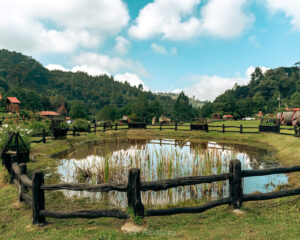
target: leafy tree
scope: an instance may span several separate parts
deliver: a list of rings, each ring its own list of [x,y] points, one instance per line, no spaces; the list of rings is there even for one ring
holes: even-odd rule
[[[86,108],[84,108],[83,104],[79,103],[81,102],[75,101],[71,106],[70,115],[72,119],[77,119],[81,118],[83,119],[87,119],[88,117],[86,110]]]
[[[192,107],[189,102],[189,98],[185,95],[183,91],[179,94],[179,95],[177,99],[175,105],[174,103],[174,108],[175,120],[184,121],[189,121],[193,116],[193,111]]]

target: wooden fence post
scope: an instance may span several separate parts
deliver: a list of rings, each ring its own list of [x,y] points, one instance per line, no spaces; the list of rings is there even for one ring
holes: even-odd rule
[[[26,175],[27,173],[27,167],[25,163],[21,163],[19,166],[20,171],[18,177],[18,185],[19,183],[18,189],[19,187],[18,192],[18,198],[19,202],[22,202],[23,201],[22,196],[22,192],[23,188],[20,178],[21,175],[24,174]]]
[[[118,130],[118,125],[119,124],[115,123],[115,130]]]
[[[222,132],[225,133],[225,125],[223,123],[222,128]]]
[[[90,128],[91,128],[89,123],[88,127],[87,132],[90,133]]]
[[[13,184],[14,182],[14,178],[16,177],[15,174],[14,170],[12,168],[13,163],[18,163],[18,155],[11,155],[10,164],[10,183]]]
[[[177,122],[175,122],[175,131],[177,131]]]
[[[95,121],[94,126],[94,131],[96,134],[97,130],[97,125]]]
[[[229,179],[229,194],[232,199],[231,205],[233,205],[234,209],[239,209],[242,205],[243,188],[242,185],[241,166],[241,162],[238,160],[231,160],[230,162],[229,169],[230,175],[231,175]]]
[[[75,126],[73,126],[73,134],[74,138],[76,133],[75,132]]]
[[[103,123],[103,132],[107,131],[106,130],[106,125],[107,124]]]
[[[44,189],[43,191],[40,187],[44,184],[44,173],[42,172],[38,172],[38,171],[33,173],[32,186],[32,200],[33,220],[33,224],[37,224],[45,222],[45,218],[39,215],[40,210],[44,210],[45,208],[45,202]]]
[[[44,128],[42,131],[43,135],[42,140],[43,143],[46,143],[46,133]]]
[[[136,215],[137,216],[144,217],[144,207],[141,200],[140,191],[140,169],[134,168],[133,168],[129,170],[128,183],[127,197],[128,201],[128,207],[133,208],[135,216]]]
[[[162,129],[162,121],[160,124],[160,132]]]
[[[243,127],[241,123],[240,128],[240,134],[244,133],[243,132]]]

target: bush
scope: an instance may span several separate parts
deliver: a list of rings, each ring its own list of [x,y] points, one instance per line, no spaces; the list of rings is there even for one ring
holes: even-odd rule
[[[75,127],[76,131],[82,132],[86,132],[88,131],[89,123],[87,120],[83,119],[77,119],[74,124],[73,126]]]
[[[44,128],[47,132],[49,129],[49,124],[46,123],[48,122],[34,122],[30,125],[29,126],[29,130],[30,128],[33,132],[34,133],[41,133]]]

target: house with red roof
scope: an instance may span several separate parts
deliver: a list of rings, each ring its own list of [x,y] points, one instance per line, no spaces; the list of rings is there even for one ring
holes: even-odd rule
[[[20,101],[15,97],[7,97],[5,102],[6,106],[6,110],[9,112],[11,112],[18,113],[20,109]]]
[[[226,120],[232,120],[233,119],[233,115],[223,115],[223,119]]]
[[[41,111],[37,113],[39,114],[39,115],[45,118],[52,119],[54,119],[60,116],[61,115],[56,112],[52,111]]]

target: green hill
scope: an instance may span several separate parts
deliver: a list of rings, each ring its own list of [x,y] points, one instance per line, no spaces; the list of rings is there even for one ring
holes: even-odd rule
[[[149,121],[153,116],[157,116],[164,114],[173,118],[177,116],[174,112],[174,105],[177,100],[167,96],[160,96],[129,85],[128,83],[122,83],[114,81],[113,77],[103,75],[94,77],[82,72],[76,72],[50,71],[44,67],[38,62],[32,58],[15,52],[11,52],[4,49],[0,51],[0,92],[3,98],[7,96],[16,96],[21,102],[21,109],[37,111],[46,110],[56,110],[63,101],[72,115],[72,105],[74,111],[80,109],[85,112],[80,116],[93,116],[97,115],[99,119],[118,119],[124,114],[130,115],[133,114],[139,117],[146,117]]]

